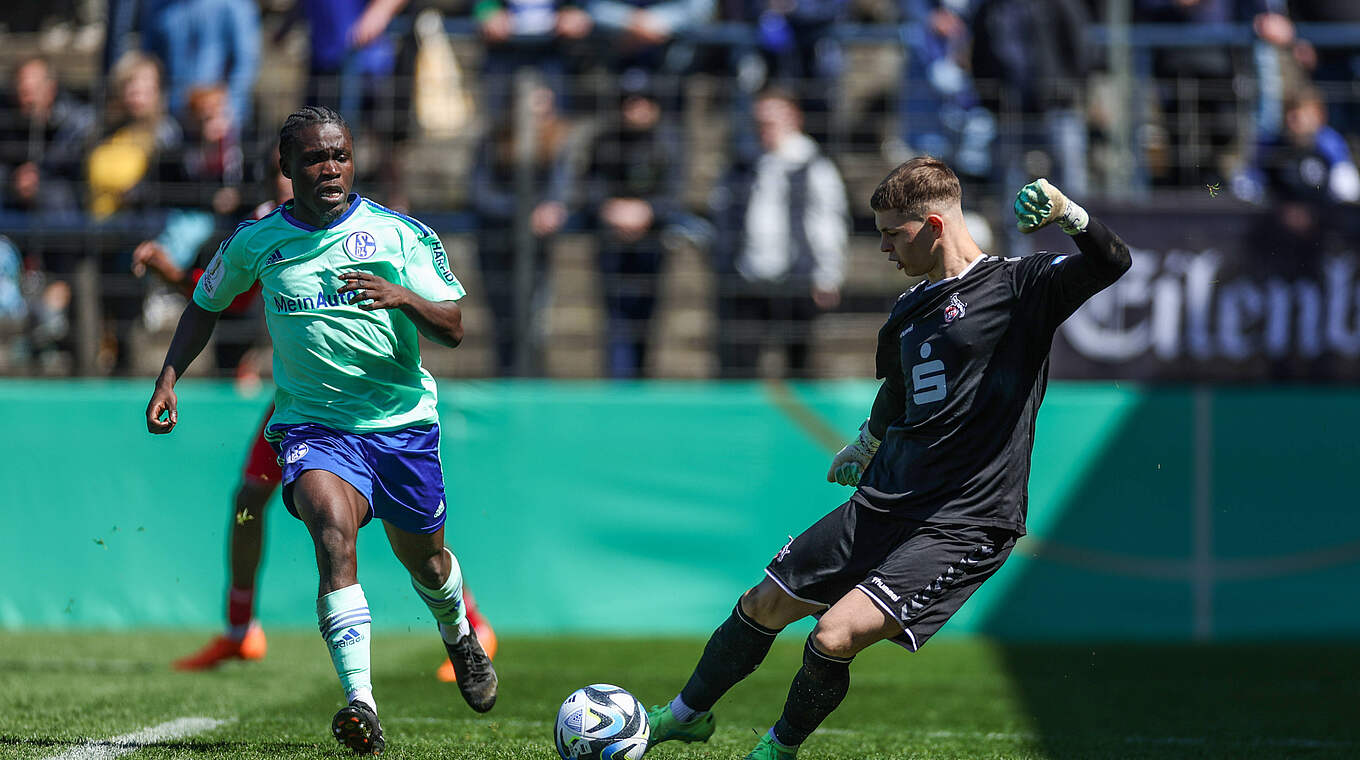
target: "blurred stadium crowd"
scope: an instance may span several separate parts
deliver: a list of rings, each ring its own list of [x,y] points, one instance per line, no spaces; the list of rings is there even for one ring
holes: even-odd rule
[[[1015,188],[1042,175],[1080,199],[1212,198],[1281,208],[1282,224],[1305,227],[1360,196],[1354,149],[1360,130],[1360,4],[1351,0],[583,0],[53,0],[5,5],[0,25],[0,373],[15,375],[154,374],[196,272],[238,221],[265,213],[288,196],[277,170],[274,139],[283,117],[305,102],[330,104],[345,113],[355,131],[360,193],[416,216],[440,232],[468,289],[468,343],[456,352],[428,352],[427,365],[438,375],[590,377],[819,377],[872,374],[872,342],[884,312],[903,285],[878,252],[867,196],[888,168],[918,152],[945,157],[961,174],[978,241],[996,253],[1023,254],[1006,211]],[[259,294],[235,303],[199,368],[250,383],[269,373]]]

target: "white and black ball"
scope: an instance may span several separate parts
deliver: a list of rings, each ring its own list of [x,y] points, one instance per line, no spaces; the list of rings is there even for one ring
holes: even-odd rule
[[[606,684],[597,684],[584,687],[571,694],[562,704],[555,723],[554,736],[556,747],[562,760],[640,760],[646,750],[650,731],[645,707],[627,691],[619,687]]]

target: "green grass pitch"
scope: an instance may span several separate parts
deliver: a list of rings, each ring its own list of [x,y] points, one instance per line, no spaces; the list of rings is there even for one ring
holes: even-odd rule
[[[864,652],[853,665],[851,695],[799,754],[808,760],[1115,758],[1360,758],[1360,645],[1316,643],[1213,645],[1005,645],[979,640],[940,640],[914,656],[885,643]],[[108,751],[131,750],[129,758],[335,758],[349,756],[328,735],[329,718],[340,705],[340,693],[324,648],[314,633],[273,631],[268,659],[204,674],[174,673],[166,663],[204,642],[202,634],[158,632],[82,633],[0,632],[0,758],[111,757]],[[703,642],[692,639],[503,637],[498,657],[501,697],[493,712],[480,717],[464,706],[454,687],[432,677],[443,653],[434,635],[377,633],[374,642],[375,689],[392,759],[555,759],[550,733],[557,706],[574,688],[593,682],[616,682],[650,705],[670,697],[685,680]],[[708,745],[662,745],[647,758],[740,759],[777,716],[801,653],[798,635],[783,636],[760,670],[718,704],[718,732]],[[125,735],[187,716],[225,721],[205,732],[133,748],[87,743]]]

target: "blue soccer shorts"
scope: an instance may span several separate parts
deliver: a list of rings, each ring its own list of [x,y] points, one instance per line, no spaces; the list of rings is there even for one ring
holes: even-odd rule
[[[333,473],[354,487],[368,501],[369,509],[361,524],[366,524],[375,516],[406,532],[426,534],[439,530],[445,522],[445,491],[439,452],[439,426],[434,423],[385,432],[365,433],[341,432],[315,423],[271,425],[266,436],[277,455],[282,470],[283,500],[292,516],[298,516],[292,497],[292,484],[304,471],[321,470]]]

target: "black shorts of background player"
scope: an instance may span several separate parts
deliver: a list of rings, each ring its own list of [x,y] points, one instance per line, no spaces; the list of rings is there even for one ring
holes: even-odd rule
[[[1132,264],[1127,247],[1111,232],[1042,178],[1028,185],[1016,196],[1015,211],[1022,232],[1057,222],[1073,239],[1079,252],[1005,259],[984,255],[964,226],[959,179],[938,159],[917,157],[891,171],[870,200],[886,257],[908,276],[925,278],[899,298],[878,337],[877,375],[884,380],[858,438],[834,458],[827,480],[858,486],[851,499],[784,546],[767,566],[765,579],[742,595],[730,617],[714,632],[684,689],[669,703],[649,710],[653,744],[670,740],[705,741],[715,730],[711,709],[720,697],[760,664],[781,628],[808,615],[819,616],[779,719],[746,760],[786,760],[847,695],[852,657],[873,643],[890,638],[915,652],[1000,567],[1025,529],[1028,479],[1035,418],[1046,387],[1049,351],[1056,328],[1087,299],[1116,280]]]

